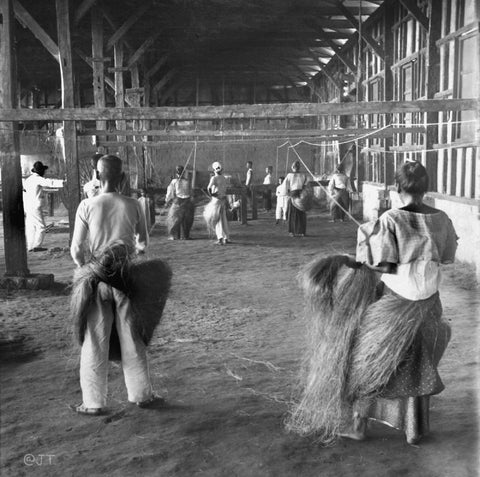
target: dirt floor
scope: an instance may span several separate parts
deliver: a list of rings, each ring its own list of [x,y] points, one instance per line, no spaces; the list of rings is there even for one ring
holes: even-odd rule
[[[302,298],[294,279],[300,267],[316,255],[354,251],[356,228],[353,223],[329,223],[326,212],[315,210],[309,219],[306,238],[289,238],[284,226],[275,226],[272,215],[262,213],[247,226],[232,224],[232,245],[215,246],[198,217],[191,241],[167,242],[162,216],[154,229],[148,256],[166,258],[174,271],[173,288],[162,321],[148,350],[155,389],[167,399],[165,407],[145,411],[127,403],[120,366],[111,365],[108,416],[98,417],[78,416],[68,406],[81,403],[78,375],[78,349],[73,343],[68,320],[68,288],[73,268],[69,253],[61,249],[68,246],[68,232],[55,216],[56,227],[46,236],[45,245],[57,251],[29,254],[30,271],[55,274],[56,286],[50,291],[0,291],[1,357],[1,475],[94,476],[98,475],[139,476],[383,476],[461,477],[478,475],[479,318],[480,298],[471,267],[455,264],[447,267],[441,292],[445,315],[453,329],[453,338],[439,369],[447,389],[431,402],[431,435],[418,446],[408,446],[401,432],[376,424],[366,442],[341,441],[336,447],[322,448],[313,439],[286,433],[283,424],[295,392],[305,332],[302,316]]]

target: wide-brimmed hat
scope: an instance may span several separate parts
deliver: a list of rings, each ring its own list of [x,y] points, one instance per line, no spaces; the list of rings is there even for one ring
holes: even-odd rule
[[[36,161],[33,165],[33,167],[31,170],[32,172],[37,173],[42,173],[49,168],[40,161]]]

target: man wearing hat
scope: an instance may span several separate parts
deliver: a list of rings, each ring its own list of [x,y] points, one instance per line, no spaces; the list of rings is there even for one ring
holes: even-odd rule
[[[26,219],[25,224],[27,247],[28,251],[37,252],[48,250],[41,246],[44,239],[46,227],[42,210],[45,204],[45,200],[44,187],[55,188],[61,188],[64,184],[64,180],[52,179],[48,179],[44,177],[45,171],[49,168],[40,161],[33,163],[32,174],[24,181],[24,207]]]

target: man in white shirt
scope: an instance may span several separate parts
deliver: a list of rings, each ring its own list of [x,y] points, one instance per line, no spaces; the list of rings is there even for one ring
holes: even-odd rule
[[[40,161],[33,163],[32,173],[24,182],[24,196],[25,224],[27,248],[29,252],[39,252],[48,250],[42,246],[45,235],[46,227],[43,212],[43,208],[45,205],[45,197],[44,188],[61,188],[64,184],[64,180],[52,179],[48,179],[44,177],[45,171],[49,168]]]
[[[190,240],[190,231],[192,227],[194,219],[194,204],[191,198],[191,184],[183,165],[176,166],[176,178],[172,179],[167,189],[167,193],[165,199],[166,205],[170,207],[167,218],[168,240],[176,240],[182,238],[185,240]]]
[[[71,255],[77,267],[82,267],[85,263],[85,256],[83,248],[87,235],[89,240],[89,251],[94,258],[93,263],[102,264],[111,249],[118,247],[126,253],[115,256],[113,267],[115,273],[105,273],[92,293],[91,303],[88,307],[80,361],[80,382],[82,390],[83,403],[75,409],[77,413],[92,415],[101,415],[106,407],[108,371],[109,345],[113,326],[117,331],[120,345],[122,366],[129,400],[144,408],[156,399],[153,393],[148,368],[146,352],[146,345],[135,332],[132,324],[133,310],[131,301],[124,291],[112,285],[114,274],[121,273],[132,254],[144,252],[148,239],[144,215],[137,200],[121,195],[117,190],[122,174],[122,162],[117,156],[107,155],[98,160],[97,168],[101,185],[101,192],[98,196],[83,200],[78,207],[71,247]]]

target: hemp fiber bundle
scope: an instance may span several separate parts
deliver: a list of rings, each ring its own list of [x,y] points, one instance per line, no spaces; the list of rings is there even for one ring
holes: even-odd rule
[[[315,433],[319,440],[327,444],[334,440],[339,430],[345,406],[344,399],[352,345],[363,314],[369,305],[374,301],[377,279],[374,272],[364,267],[351,268],[346,265],[352,261],[348,256],[338,255],[326,258],[316,258],[301,271],[298,277],[307,302],[308,338],[307,348],[304,360],[303,390],[300,399],[287,422],[288,429],[303,435]]]
[[[306,298],[309,340],[305,357],[303,382],[300,400],[287,421],[287,428],[300,434],[314,434],[323,444],[332,444],[343,427],[350,424],[352,405],[356,399],[371,400],[382,395],[400,365],[408,360],[410,350],[417,333],[422,333],[424,339],[435,340],[436,326],[428,326],[429,321],[435,320],[442,314],[438,293],[425,300],[411,301],[392,293],[387,293],[377,300],[376,294],[377,282],[376,273],[364,266],[357,266],[351,257],[337,256],[312,260],[298,276]]]
[[[75,272],[71,296],[70,309],[76,340],[81,345],[84,339],[87,322],[87,314],[94,297],[99,282],[104,282],[124,292],[131,301],[133,312],[132,321],[134,333],[148,346],[154,331],[161,319],[170,288],[172,272],[169,266],[163,261],[159,259],[146,260],[142,259],[130,259],[126,247],[122,245],[117,245],[107,249],[99,258],[93,259]],[[121,360],[120,347],[116,327],[112,325],[109,356],[109,360]]]
[[[208,229],[212,234],[215,230],[215,226],[221,218],[221,213],[222,209],[225,205],[225,201],[221,199],[212,198],[209,203],[205,206],[203,214],[204,219],[206,223]]]
[[[169,234],[172,235],[174,230],[178,227],[183,223],[188,234],[193,224],[194,218],[194,202],[190,199],[174,199],[172,204],[169,209],[167,217],[167,229]]]

